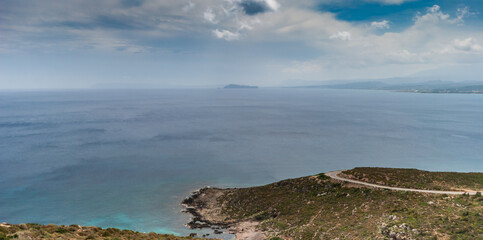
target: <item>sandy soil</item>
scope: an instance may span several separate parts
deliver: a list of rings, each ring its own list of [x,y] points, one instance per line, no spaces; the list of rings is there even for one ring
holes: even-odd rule
[[[236,237],[235,239],[238,240],[262,240],[266,238],[266,235],[262,232],[257,230],[256,226],[257,227],[258,223],[254,222],[247,221],[245,222],[240,222],[230,229],[234,233]]]

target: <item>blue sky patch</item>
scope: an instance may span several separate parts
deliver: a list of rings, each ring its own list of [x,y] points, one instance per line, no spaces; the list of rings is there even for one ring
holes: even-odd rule
[[[418,12],[425,13],[426,9],[434,5],[438,5],[447,13],[453,16],[456,14],[458,8],[469,7],[470,11],[472,14],[467,21],[472,22],[483,20],[483,16],[478,13],[483,12],[483,8],[480,0],[446,0],[440,1],[436,0],[412,1],[400,4],[391,5],[353,0],[344,2],[327,4],[319,4],[317,8],[319,11],[335,13],[338,19],[353,22],[366,22],[386,20],[390,21],[393,30],[402,29],[411,25]]]

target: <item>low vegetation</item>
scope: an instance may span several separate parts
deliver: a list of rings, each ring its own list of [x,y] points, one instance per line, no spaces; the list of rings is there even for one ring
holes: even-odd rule
[[[143,233],[127,230],[123,230],[112,228],[103,229],[98,227],[83,227],[76,225],[65,226],[63,225],[50,225],[28,224],[11,225],[9,224],[0,224],[0,240],[15,239],[23,240],[24,239],[48,239],[54,240],[61,239],[90,239],[95,240],[99,239],[106,240],[152,240],[177,240],[196,239],[191,237],[180,237],[172,235],[168,235],[152,233]]]
[[[390,186],[399,187],[433,190],[464,190],[483,191],[483,173],[466,173],[444,172],[431,172],[414,169],[402,169],[380,168],[357,168],[342,172],[343,175],[349,178],[366,182]]]
[[[422,239],[483,239],[483,197],[479,195],[470,196],[466,195],[452,196],[364,188],[353,184],[339,182],[328,178],[322,175],[286,180],[264,186],[248,188],[223,190],[224,192],[217,200],[223,217],[227,222],[234,221],[257,221],[259,230],[266,233],[268,239]]]

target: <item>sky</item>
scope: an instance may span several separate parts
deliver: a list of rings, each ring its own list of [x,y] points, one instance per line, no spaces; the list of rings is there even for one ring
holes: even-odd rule
[[[0,89],[111,88],[139,88],[214,87],[232,83],[266,86],[310,85],[328,82],[385,79],[420,79],[456,81],[480,81],[483,74],[483,0],[226,0],[0,0]]]

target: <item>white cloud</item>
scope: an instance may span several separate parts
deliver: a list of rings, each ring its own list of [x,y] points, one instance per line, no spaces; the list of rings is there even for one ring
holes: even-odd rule
[[[240,33],[236,32],[232,32],[227,30],[223,30],[215,29],[217,30],[213,30],[213,33],[217,38],[222,39],[229,41],[238,40],[240,37]]]
[[[330,39],[338,39],[344,41],[352,40],[351,39],[351,33],[346,31],[341,31],[343,32],[339,32],[330,36]]]
[[[276,11],[280,8],[280,4],[275,0],[263,0],[266,4],[272,11]]]
[[[196,5],[191,1],[189,1],[188,4],[187,4],[181,9],[185,12],[188,12],[193,9]]]
[[[459,24],[463,24],[464,22],[464,18],[468,16],[474,15],[476,13],[470,12],[470,11],[468,7],[460,8],[457,9],[457,13],[455,17],[452,18],[449,14],[442,12],[441,7],[438,5],[434,5],[431,7],[427,8],[426,14],[416,16],[416,24],[423,24],[428,23],[432,24],[444,22],[443,23]]]
[[[378,29],[388,29],[390,28],[389,23],[389,21],[385,20],[383,20],[378,22],[376,21],[371,22],[371,28]]]
[[[365,1],[372,2],[377,2],[388,5],[392,5],[397,4],[397,5],[407,2],[414,1],[416,0],[367,0]]]
[[[464,23],[464,18],[469,16],[476,15],[479,13],[470,11],[470,8],[466,6],[467,7],[459,8],[457,10],[456,19],[454,21],[457,23]]]
[[[433,6],[428,8],[427,11],[429,13],[436,13],[440,12],[440,6],[438,5],[433,5]]]
[[[213,12],[211,8],[208,8],[203,14],[204,19],[209,22],[215,24],[217,23],[216,16]]]
[[[455,39],[454,41],[454,45],[453,45],[456,50],[465,51],[469,51],[467,52],[474,51],[483,51],[483,47],[479,45],[478,46],[477,40],[471,37],[465,39],[459,40],[461,39]]]
[[[442,12],[439,5],[434,5],[431,7],[427,8],[426,14],[416,16],[416,24],[420,24],[421,25],[426,23],[433,24],[438,23],[442,21],[446,21],[450,19],[450,15]]]
[[[254,29],[255,25],[260,25],[261,22],[259,17],[263,15],[267,12],[277,12],[281,6],[277,0],[208,0],[201,2],[197,2],[197,4],[192,11],[196,11],[203,7],[206,9],[202,12],[204,22],[216,25],[216,27],[211,27],[211,29],[199,28],[211,32],[217,38],[228,40],[228,41],[239,40],[241,36]],[[253,7],[254,3],[257,7]]]

